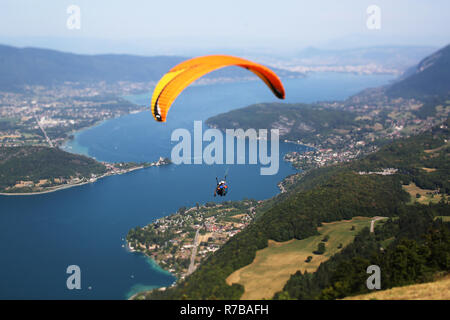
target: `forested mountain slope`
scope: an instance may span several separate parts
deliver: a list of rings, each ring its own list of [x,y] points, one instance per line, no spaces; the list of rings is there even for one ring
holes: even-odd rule
[[[427,161],[432,161],[435,169],[445,173],[446,162],[436,160],[442,156],[435,156],[425,160],[423,156],[429,148],[444,150],[443,158],[449,157],[445,142],[449,137],[447,123],[440,128],[435,128],[433,132],[410,138],[397,141],[369,157],[349,163],[312,170],[305,175],[289,193],[280,197],[278,201],[246,229],[231,239],[192,274],[178,285],[163,292],[154,290],[147,298],[182,299],[239,299],[243,292],[243,287],[237,284],[227,286],[225,279],[234,271],[253,262],[256,251],[266,247],[269,239],[277,241],[285,241],[291,239],[302,239],[317,234],[317,228],[321,223],[347,219],[357,216],[380,216],[393,217],[402,216],[401,220],[392,220],[383,234],[389,234],[388,238],[402,234],[414,239],[425,234],[428,227],[432,226],[435,216],[449,214],[449,208],[446,201],[427,209],[417,205],[412,206],[407,204],[412,198],[401,187],[412,179],[429,178],[437,186],[444,185],[448,179],[444,175],[440,180],[431,174],[419,172],[415,166],[430,165]],[[320,293],[334,283],[329,280],[330,273],[325,271],[325,281],[313,291],[308,297],[336,298],[357,292],[353,290]],[[441,258],[446,259],[447,251],[439,252],[442,248],[438,246],[436,254],[444,257],[427,256],[427,265],[439,264],[429,268],[430,272],[443,269]],[[364,238],[372,240],[367,231],[354,241],[362,241],[362,248],[368,245],[370,254],[379,243],[364,242]],[[397,172],[384,175],[359,171],[364,170],[376,172],[385,165],[396,168]],[[295,289],[285,288],[285,293],[278,297],[304,298],[293,293],[298,287],[294,285]],[[416,278],[403,281],[391,280],[392,285],[419,280]],[[353,244],[357,249],[347,249],[354,253],[360,251],[358,244]],[[446,226],[442,226],[443,237],[447,239]],[[409,219],[414,215],[418,215],[426,219]],[[441,192],[447,193],[445,186]],[[429,274],[423,273],[424,279]]]

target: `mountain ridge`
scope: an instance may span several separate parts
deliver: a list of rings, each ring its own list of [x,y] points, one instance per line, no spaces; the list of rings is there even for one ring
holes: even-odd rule
[[[415,98],[423,98],[433,96],[450,96],[450,44],[421,60],[418,65],[408,70],[401,79],[401,80],[388,87],[386,92],[388,96],[394,97]]]
[[[39,85],[50,86],[67,82],[78,82],[87,83],[100,82],[113,83],[122,81],[139,82],[149,82],[158,81],[166,72],[179,63],[189,58],[180,56],[147,56],[124,54],[97,54],[93,55],[69,53],[55,50],[30,47],[20,48],[0,44],[0,91],[18,91],[27,85]],[[237,67],[232,67],[217,71],[204,77],[213,78],[247,78],[253,75]],[[292,72],[275,68],[274,70],[281,76],[301,75],[300,73]]]

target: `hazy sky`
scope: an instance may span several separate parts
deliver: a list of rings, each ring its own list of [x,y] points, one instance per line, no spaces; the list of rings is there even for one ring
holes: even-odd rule
[[[0,0],[0,42],[21,46],[29,45],[43,46],[80,52],[123,52],[148,54],[169,53],[178,54],[199,50],[225,48],[232,50],[264,51],[270,53],[288,52],[311,46],[327,48],[354,47],[376,45],[424,45],[443,46],[450,40],[450,0],[384,0],[380,1],[352,0],[318,0],[314,1],[288,0],[221,0],[129,0],[125,1],[111,0]],[[379,6],[381,13],[381,30],[369,30],[366,25],[368,15],[365,10],[372,4]],[[67,8],[71,5],[78,5],[81,11],[81,29],[69,30],[66,25],[68,17]]]

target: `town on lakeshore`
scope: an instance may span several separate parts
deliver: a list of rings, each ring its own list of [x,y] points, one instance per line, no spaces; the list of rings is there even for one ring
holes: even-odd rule
[[[101,121],[132,113],[143,111],[146,107],[136,105],[118,96],[117,93],[124,94],[141,90],[150,85],[123,83],[108,85],[104,83],[87,84],[71,83],[55,86],[29,86],[18,92],[10,92],[0,91],[0,146],[22,146],[27,145],[60,146],[68,139],[72,138],[73,132],[92,126]]]
[[[264,201],[248,200],[241,201],[226,201],[222,203],[209,202],[202,205],[198,204],[191,208],[180,208],[176,213],[159,219],[143,227],[137,227],[130,230],[127,236],[129,250],[142,252],[157,262],[161,267],[175,275],[178,280],[183,279],[194,271],[198,265],[216,251],[226,242],[246,227],[255,217],[258,207],[262,205]]]

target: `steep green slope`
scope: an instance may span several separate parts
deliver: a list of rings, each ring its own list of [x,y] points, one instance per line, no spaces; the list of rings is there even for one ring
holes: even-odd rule
[[[327,261],[321,264],[316,272],[310,274],[298,272],[292,276],[281,291],[275,295],[275,299],[340,299],[348,296],[371,292],[366,285],[366,281],[369,276],[366,271],[368,266],[375,265],[380,266],[381,278],[381,290],[399,286],[430,281],[438,274],[448,272],[450,268],[450,224],[434,218],[444,214],[449,215],[449,204],[440,203],[432,206],[415,205],[402,208],[398,211],[399,219],[390,219],[381,226],[376,228],[374,233],[370,233],[368,227],[356,237],[354,242],[332,257]]]
[[[341,172],[337,170],[330,178],[326,184],[317,186],[308,191],[295,193],[266,212],[245,230],[229,240],[226,245],[219,250],[182,283],[178,286],[161,293],[156,291],[150,298],[162,298],[177,299],[185,297],[191,299],[238,299],[243,292],[243,288],[238,285],[228,286],[224,280],[234,271],[252,262],[255,256],[256,251],[266,247],[269,239],[280,241],[286,241],[293,238],[302,239],[317,234],[318,223],[347,219],[356,216],[392,215],[394,211],[389,210],[399,205],[409,197],[401,188],[399,183],[390,177],[384,178],[372,176],[362,176],[349,172]]]
[[[239,298],[243,291],[243,287],[236,285],[229,287],[225,282],[226,277],[236,270],[252,262],[255,256],[256,251],[266,247],[268,240],[285,241],[293,238],[302,239],[317,234],[317,228],[321,222],[341,220],[357,216],[391,215],[395,213],[394,209],[410,197],[401,189],[401,184],[393,177],[363,176],[341,168],[334,168],[334,170],[322,170],[327,177],[307,190],[290,194],[266,212],[246,229],[234,237],[210,258],[193,274],[178,286],[163,293],[155,292],[150,298],[179,298],[202,299],[217,298],[222,299]]]
[[[409,71],[409,76],[390,86],[387,90],[387,94],[392,97],[410,97],[421,98],[429,96],[450,96],[450,45],[448,45],[421,61],[413,71]]]

